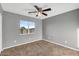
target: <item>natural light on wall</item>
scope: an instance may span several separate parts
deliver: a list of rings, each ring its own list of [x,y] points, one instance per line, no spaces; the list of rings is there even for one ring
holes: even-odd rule
[[[31,34],[35,32],[35,22],[22,20],[20,22],[20,34],[24,34],[23,35],[27,34]]]
[[[77,30],[77,46],[79,49],[79,27]]]

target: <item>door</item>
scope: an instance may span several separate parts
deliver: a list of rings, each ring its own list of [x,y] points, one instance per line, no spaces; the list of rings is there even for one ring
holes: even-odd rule
[[[0,53],[2,50],[2,14],[0,12]]]

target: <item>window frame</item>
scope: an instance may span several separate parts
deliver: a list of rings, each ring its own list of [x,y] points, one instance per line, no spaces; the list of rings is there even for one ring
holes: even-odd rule
[[[35,27],[33,32],[31,33],[29,28],[30,26],[29,24],[28,27],[28,32],[26,34],[24,33],[22,34],[21,31],[20,29],[20,34],[20,35],[27,35],[36,33],[35,32],[36,25],[34,21],[28,20],[20,20],[19,24],[19,28],[21,29],[20,25],[22,24],[20,22],[23,21],[27,21],[28,23],[33,22],[34,23],[34,27]]]

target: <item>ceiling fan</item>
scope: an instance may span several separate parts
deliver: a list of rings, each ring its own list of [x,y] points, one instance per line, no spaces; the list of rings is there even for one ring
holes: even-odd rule
[[[36,11],[28,12],[29,14],[33,13],[37,13],[36,16],[37,18],[37,16],[41,16],[42,15],[46,16],[49,15],[44,12],[49,11],[51,11],[51,8],[44,9],[44,10],[36,5],[33,6],[36,8]]]

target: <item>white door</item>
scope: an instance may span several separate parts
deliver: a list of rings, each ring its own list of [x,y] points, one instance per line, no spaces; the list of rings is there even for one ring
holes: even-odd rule
[[[0,53],[2,50],[2,14],[0,12]]]
[[[77,28],[77,46],[79,49],[79,28]]]

